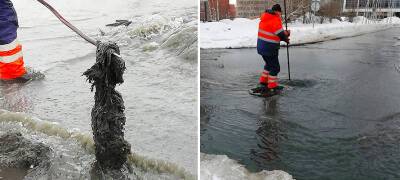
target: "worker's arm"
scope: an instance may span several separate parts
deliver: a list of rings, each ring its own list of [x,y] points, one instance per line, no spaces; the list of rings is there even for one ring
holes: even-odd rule
[[[276,32],[275,30],[275,35],[277,35],[280,39],[282,41],[289,43],[289,41],[290,31],[284,30],[283,27],[280,17],[276,17],[275,22],[277,22],[273,25],[275,25]]]
[[[285,41],[286,42],[288,38],[288,37],[285,33],[285,31],[282,31],[278,34],[277,34],[281,41]]]
[[[289,43],[290,38],[289,40],[290,34],[290,30],[286,30],[282,31],[276,35],[280,38],[281,42],[282,41]]]
[[[287,42],[285,43],[289,44],[290,38],[289,40],[290,34],[290,30],[283,30],[283,28],[282,23],[280,23],[278,28],[280,29],[279,33],[277,35],[280,39],[282,41]]]

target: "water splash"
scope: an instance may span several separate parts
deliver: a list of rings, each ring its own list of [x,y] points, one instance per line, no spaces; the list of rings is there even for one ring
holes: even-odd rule
[[[31,131],[45,134],[47,136],[55,136],[67,140],[74,140],[79,143],[82,148],[87,152],[91,154],[95,154],[95,149],[94,142],[92,136],[88,133],[83,133],[79,131],[75,130],[70,130],[65,128],[61,125],[57,123],[45,121],[35,118],[28,116],[24,113],[20,113],[12,112],[4,110],[0,110],[0,123],[9,123],[18,124],[23,127]],[[196,179],[195,177],[184,169],[173,163],[168,162],[161,160],[153,159],[134,153],[128,155],[127,159],[128,164],[134,168],[134,174],[140,174],[138,178],[143,177],[149,176],[154,178],[154,176],[159,177],[161,176],[165,179],[179,179],[192,180]]]
[[[21,133],[17,132],[8,132],[0,136],[0,169],[7,169],[11,168],[20,172],[25,175],[25,179],[36,179],[28,176],[34,174],[47,174],[50,168],[50,160],[51,148],[50,148],[42,143],[34,143],[23,137]],[[14,175],[5,175],[14,177],[7,177],[11,179],[18,177],[18,173]]]
[[[197,17],[191,14],[187,14],[186,17],[168,17],[157,14],[145,17],[135,17],[129,20],[133,23],[126,27],[122,26],[102,29],[98,39],[102,41],[115,41],[120,46],[129,48],[131,52],[135,51],[137,49],[141,49],[145,52],[152,52],[156,50],[166,50],[170,51],[172,55],[181,57],[188,60],[197,60]]]
[[[292,87],[307,88],[315,86],[318,83],[317,80],[305,79],[301,80],[299,79],[295,79],[288,81],[290,80],[284,79],[279,81],[281,82],[280,83],[284,85],[286,85]]]

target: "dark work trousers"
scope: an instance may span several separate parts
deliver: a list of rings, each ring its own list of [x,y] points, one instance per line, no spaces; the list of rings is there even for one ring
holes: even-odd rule
[[[10,0],[0,0],[0,45],[3,45],[8,44],[14,41],[17,37],[18,20],[17,15],[13,6],[13,5]]]
[[[271,76],[277,76],[280,71],[280,66],[278,57],[278,53],[274,53],[273,55],[262,55],[263,59],[265,62],[264,70],[267,70]]]

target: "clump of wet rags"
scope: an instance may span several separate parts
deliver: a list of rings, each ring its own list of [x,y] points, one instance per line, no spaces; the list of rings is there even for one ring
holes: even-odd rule
[[[128,179],[126,172],[129,168],[127,164],[127,155],[130,154],[130,145],[124,138],[124,127],[126,120],[124,112],[125,108],[123,99],[120,93],[115,90],[115,86],[124,82],[123,78],[123,74],[126,68],[125,63],[121,57],[113,55],[113,53],[119,54],[120,52],[118,47],[115,43],[107,42],[107,43],[97,42],[96,63],[83,74],[92,85],[92,92],[95,87],[95,103],[91,113],[92,119],[91,119],[95,149],[96,162],[92,171],[96,174],[97,178],[102,179],[109,179],[110,177],[114,179]]]
[[[35,143],[23,137],[21,133],[17,132],[8,132],[0,136],[0,177],[7,179],[36,179],[40,177],[47,179],[47,175],[50,167],[50,161],[51,149],[47,146],[42,143]]]

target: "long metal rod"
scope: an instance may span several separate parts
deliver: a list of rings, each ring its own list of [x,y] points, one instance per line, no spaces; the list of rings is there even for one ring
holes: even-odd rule
[[[287,59],[288,69],[289,81],[291,80],[290,65],[289,50],[289,43],[287,43]],[[284,8],[285,18],[285,22],[286,30],[288,29],[287,20],[288,22],[287,17],[287,11],[286,4],[286,0],[284,0]]]
[[[88,36],[84,34],[84,33],[74,26],[69,22],[55,9],[49,4],[46,1],[42,0],[36,0],[39,2],[49,9],[59,20],[77,34],[88,42],[96,46],[96,41]],[[118,57],[122,57],[119,54],[115,53],[112,54],[116,56]]]
[[[43,0],[36,0],[48,8],[60,21],[68,27],[75,32],[84,39],[90,43],[94,45],[96,45],[96,41],[93,39],[92,39],[86,35],[70,23],[65,19],[62,17],[63,16],[56,11],[53,7]]]

